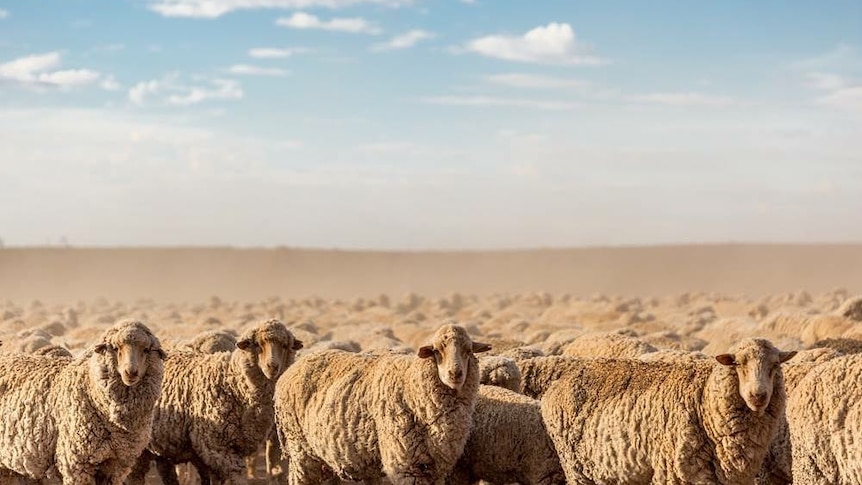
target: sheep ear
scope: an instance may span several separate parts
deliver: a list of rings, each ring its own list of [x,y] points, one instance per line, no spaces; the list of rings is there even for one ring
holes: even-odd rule
[[[298,351],[298,350],[302,349],[304,345],[302,341],[297,339],[294,339],[292,350]]]
[[[426,346],[420,347],[417,353],[418,357],[423,358],[428,358],[433,356],[434,355],[434,351],[433,346],[427,345]]]
[[[715,357],[716,360],[723,365],[728,366],[733,366],[737,365],[735,357],[731,354],[722,354]]]
[[[107,344],[105,343],[99,343],[93,349],[95,353],[103,354],[106,352],[107,348]]]
[[[166,355],[165,351],[162,348],[156,347],[151,350],[155,352],[156,352],[160,359],[164,361],[166,359]]]
[[[247,338],[248,339],[244,339],[237,342],[236,347],[242,350],[247,351],[251,348],[252,348],[254,344],[252,340]]]
[[[783,352],[779,352],[779,361],[783,363],[789,360],[797,354],[797,351],[781,351]]]
[[[477,353],[485,352],[491,350],[492,346],[489,344],[474,341],[472,344],[472,351],[474,354]]]

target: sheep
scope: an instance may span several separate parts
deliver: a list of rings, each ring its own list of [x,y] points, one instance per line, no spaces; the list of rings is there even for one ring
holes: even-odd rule
[[[279,320],[272,319],[262,321],[241,335],[233,352],[209,354],[189,352],[175,352],[166,360],[163,393],[155,408],[152,438],[129,479],[131,485],[141,484],[154,454],[164,483],[176,483],[172,465],[189,462],[195,464],[203,483],[241,483],[245,478],[244,457],[259,450],[273,424],[272,398],[276,381],[286,368],[293,363],[295,352],[303,346]]]
[[[230,331],[220,330],[211,330],[200,333],[190,340],[185,346],[192,351],[210,354],[220,352],[232,352],[236,347],[237,339],[235,334]]]
[[[643,484],[690,483],[739,484],[753,483],[784,410],[785,396],[780,363],[789,360],[796,352],[781,352],[765,339],[745,339],[734,347],[732,353],[718,355],[715,362],[643,362],[635,360],[584,360],[579,370],[571,372],[548,389],[542,400],[542,414],[570,484],[615,483]]]
[[[67,349],[59,345],[53,344],[49,344],[51,345],[44,346],[32,352],[33,355],[37,355],[58,358],[72,358],[73,354]]]
[[[768,333],[775,336],[799,336],[803,343],[811,345],[820,340],[832,337],[839,337],[843,334],[856,328],[859,322],[840,315],[824,314],[777,313],[770,316],[760,324],[759,333]]]
[[[841,353],[847,355],[851,354],[862,353],[862,340],[838,337],[839,338],[829,338],[817,341],[812,345],[812,349],[817,348],[828,348],[836,350]]]
[[[475,410],[473,414],[473,427],[463,453],[447,483],[451,485],[466,485],[475,483],[479,480],[501,484],[516,482],[525,485],[565,485],[565,477],[552,441],[548,435],[541,414],[540,402],[499,387],[480,385]]]
[[[25,479],[38,481],[58,473],[64,485],[98,483],[121,485],[150,438],[154,406],[161,393],[164,354],[159,341],[143,323],[131,320],[118,322],[104,332],[100,341],[79,359],[57,358],[19,354],[0,357],[0,451],[0,474],[12,474]]]
[[[813,368],[799,383],[788,401],[787,416],[792,446],[792,473],[793,483],[812,485],[821,485],[843,483],[859,483],[862,478],[862,463],[859,459],[862,431],[862,353],[835,358]]]
[[[479,359],[479,364],[480,384],[491,385],[501,387],[516,392],[520,392],[521,382],[521,375],[516,362],[512,359],[506,357],[496,356],[486,356]]]
[[[436,331],[429,345],[420,347],[416,356],[369,354],[356,354],[335,350],[307,355],[287,371],[277,384],[275,402],[277,432],[290,463],[288,475],[290,485],[319,484],[332,476],[378,484],[384,475],[395,485],[442,485],[461,454],[469,434],[479,381],[478,362],[474,354],[490,350],[490,345],[471,340],[464,327],[446,323]]]
[[[516,361],[521,375],[521,393],[535,399],[541,399],[547,389],[555,382],[564,376],[570,371],[580,369],[584,359],[560,356],[544,356]]]
[[[778,430],[771,443],[763,464],[756,480],[757,485],[789,485],[792,480],[790,432],[786,415],[780,421]],[[784,383],[788,404],[792,400],[797,384],[816,366],[842,355],[838,350],[823,347],[800,351],[792,360],[783,366]]]
[[[611,332],[607,333],[596,333],[584,335],[575,339],[564,348],[563,355],[570,357],[582,357],[587,358],[592,357],[621,358],[636,358],[643,354],[657,351],[655,347],[642,341],[636,337],[619,332]]]
[[[842,317],[858,322],[862,322],[862,295],[860,295],[847,299],[834,313]]]

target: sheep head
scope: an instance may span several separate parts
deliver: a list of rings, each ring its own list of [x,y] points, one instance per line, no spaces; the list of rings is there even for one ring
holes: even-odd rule
[[[150,362],[149,357],[153,356],[164,361],[165,353],[162,349],[159,341],[151,331],[143,323],[129,320],[117,323],[104,333],[101,342],[94,347],[94,352],[110,359],[124,384],[131,387],[137,384],[147,372]]]
[[[246,331],[240,338],[236,345],[237,348],[250,354],[257,366],[266,378],[275,381],[295,360],[296,351],[303,349],[303,343],[294,337],[282,322],[276,319],[271,319],[259,323],[254,327]]]
[[[419,358],[434,358],[436,364],[438,377],[443,384],[453,390],[460,391],[465,382],[470,359],[474,358],[473,354],[487,351],[491,349],[490,345],[484,343],[472,341],[464,328],[453,324],[447,324],[440,327],[434,335],[431,344],[421,347],[418,351]]]
[[[716,356],[716,360],[723,365],[733,367],[737,374],[739,385],[739,393],[749,409],[757,413],[763,413],[770,404],[775,383],[776,374],[780,372],[780,364],[795,356],[797,351],[781,351],[775,348],[768,340],[759,338],[748,338],[736,345],[731,353]]]

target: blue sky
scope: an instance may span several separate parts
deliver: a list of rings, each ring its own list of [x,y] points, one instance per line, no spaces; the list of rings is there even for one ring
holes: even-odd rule
[[[616,2],[449,0],[51,0],[0,2],[0,236],[8,245],[53,244],[63,238],[77,245],[187,245],[296,246],[392,249],[503,248],[742,241],[799,242],[861,242],[862,185],[862,3],[855,1]]]

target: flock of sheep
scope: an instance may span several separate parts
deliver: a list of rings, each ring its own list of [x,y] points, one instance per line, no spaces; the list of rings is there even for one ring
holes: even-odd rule
[[[319,299],[228,302],[215,297],[201,304],[99,301],[66,305],[0,303],[0,484],[241,484],[245,483],[465,485],[478,483],[539,485],[570,484],[862,484],[862,300],[841,289],[818,295],[799,292],[758,299],[710,294],[687,294],[661,298],[579,297],[541,293],[479,297],[457,294],[435,299],[409,294],[397,300],[384,296],[347,301]]]

